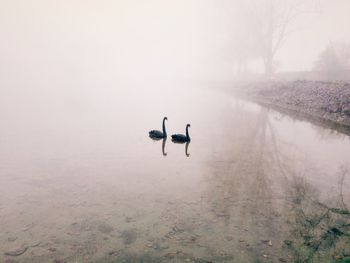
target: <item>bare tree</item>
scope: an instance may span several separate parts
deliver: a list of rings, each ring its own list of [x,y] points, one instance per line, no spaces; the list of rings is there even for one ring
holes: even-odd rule
[[[240,1],[240,5],[244,13],[246,22],[244,23],[247,27],[247,30],[252,33],[254,37],[255,47],[259,52],[259,54],[263,61],[266,75],[271,76],[275,70],[275,55],[282,46],[287,37],[293,30],[291,26],[297,16],[302,12],[301,8],[304,2],[297,0],[251,0],[249,1]]]

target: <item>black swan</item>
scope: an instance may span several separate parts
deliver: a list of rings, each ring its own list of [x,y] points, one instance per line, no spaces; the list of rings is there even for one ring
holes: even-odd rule
[[[182,143],[186,142],[190,142],[191,140],[190,135],[189,137],[188,129],[190,126],[190,124],[187,124],[186,127],[186,135],[180,134],[174,134],[170,137],[172,137],[172,141],[175,142]]]
[[[153,130],[149,131],[149,136],[154,139],[159,139],[166,138],[167,136],[166,130],[165,127],[165,120],[167,120],[167,117],[164,117],[163,120],[162,128],[162,132],[158,130]]]

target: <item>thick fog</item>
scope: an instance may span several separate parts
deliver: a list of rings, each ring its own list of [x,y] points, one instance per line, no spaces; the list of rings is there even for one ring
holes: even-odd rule
[[[0,0],[0,262],[317,262],[349,262],[350,210],[350,0]]]
[[[257,8],[261,5],[266,6],[270,1],[212,1],[208,0],[200,1],[71,1],[15,1],[1,1],[0,20],[1,44],[1,86],[17,85],[34,86],[58,85],[73,86],[83,82],[90,85],[96,81],[99,85],[116,78],[129,78],[134,79],[153,78],[186,77],[191,78],[222,74],[221,70],[226,70],[227,64],[233,64],[233,49],[245,38],[250,37],[246,24],[254,18],[255,11],[246,12],[245,7]],[[302,1],[295,11],[296,15],[288,26],[290,32],[276,56],[280,71],[310,70],[319,52],[331,41],[350,42],[350,32],[347,28],[350,24],[350,2],[346,0],[324,1]]]
[[[260,73],[264,71],[261,57],[260,42],[251,29],[258,17],[262,23],[266,23],[268,16],[262,12],[272,3],[278,16],[292,7],[291,20],[287,25],[286,35],[273,58],[273,64],[276,72],[289,71],[312,70],[319,53],[330,43],[350,43],[349,18],[350,2],[346,0],[328,1],[277,1],[271,0],[233,1],[194,0],[168,1],[155,0],[149,1],[48,1],[40,0],[28,1],[12,0],[1,1],[0,16],[0,86],[2,108],[7,104],[18,107],[29,99],[38,102],[47,97],[53,103],[68,95],[82,98],[91,92],[102,96],[103,90],[120,88],[126,83],[145,91],[150,88],[144,81],[161,82],[168,82],[172,80],[220,80],[232,77],[237,70],[237,61],[243,59],[246,70],[253,73]]]

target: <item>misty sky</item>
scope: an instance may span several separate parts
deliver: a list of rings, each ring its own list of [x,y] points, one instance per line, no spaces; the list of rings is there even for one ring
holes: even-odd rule
[[[155,0],[143,1],[139,0],[123,1],[102,0],[98,1],[85,0],[61,1],[35,0],[1,0],[0,17],[0,77],[2,86],[19,84],[34,85],[74,85],[84,79],[88,82],[108,81],[113,78],[160,77],[180,76],[185,77],[198,77],[219,74],[221,61],[227,59],[221,51],[226,44],[228,23],[240,24],[230,11],[234,1],[194,0],[179,0],[175,1]],[[350,41],[350,0],[323,0],[316,1],[311,12],[300,15],[294,25],[296,31],[290,36],[277,56],[280,71],[305,70],[311,69],[318,53],[331,41]]]
[[[349,28],[350,24],[350,18],[349,14],[350,10],[350,1],[346,0],[323,0],[315,4],[314,13],[306,13],[301,15],[295,26],[296,30],[288,39],[278,55],[278,59],[281,60],[281,69],[286,71],[291,70],[308,70],[312,68],[315,59],[320,51],[330,42],[350,42],[350,32]]]

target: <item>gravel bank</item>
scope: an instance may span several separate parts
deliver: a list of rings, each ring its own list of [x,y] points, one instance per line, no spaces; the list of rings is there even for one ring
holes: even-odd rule
[[[341,125],[350,126],[350,83],[342,82],[305,81],[294,81],[290,82],[270,82],[254,83],[245,85],[239,90],[244,90],[244,95],[258,102],[308,115],[315,117],[321,118],[325,120],[334,122]]]

